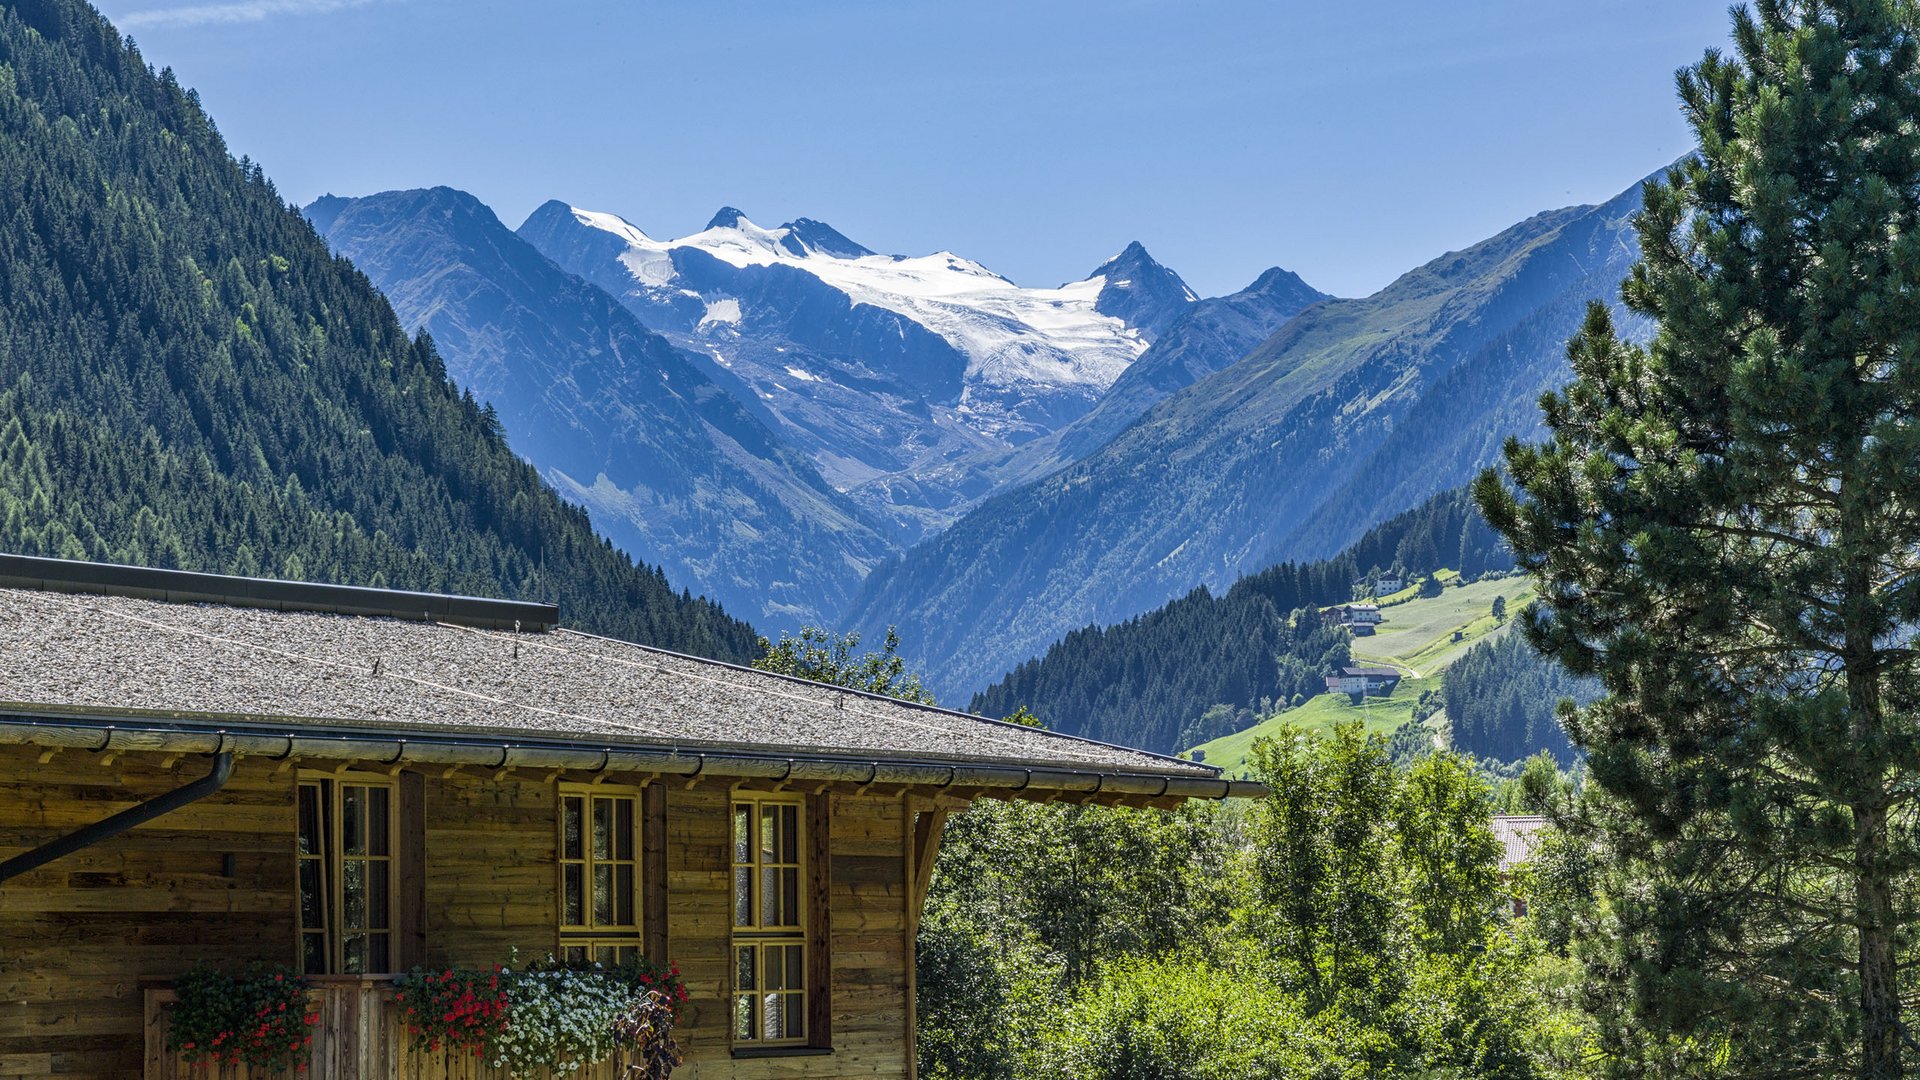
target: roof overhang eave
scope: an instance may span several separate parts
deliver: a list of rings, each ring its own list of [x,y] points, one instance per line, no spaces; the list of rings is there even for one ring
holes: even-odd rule
[[[1195,799],[1253,798],[1266,795],[1266,787],[1252,781],[1144,770],[1106,769],[1084,764],[1037,766],[990,761],[944,761],[868,754],[766,752],[748,747],[666,745],[593,739],[515,738],[500,732],[325,730],[266,721],[223,723],[162,717],[13,711],[0,711],[0,744],[99,752],[229,753],[279,760],[298,758],[396,767],[425,766],[563,770],[599,774],[641,774],[692,781],[710,778],[802,784],[908,787],[1004,798],[1056,798],[1147,805]]]

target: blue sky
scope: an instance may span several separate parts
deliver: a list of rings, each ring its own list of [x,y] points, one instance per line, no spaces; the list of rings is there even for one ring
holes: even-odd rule
[[[878,250],[912,254],[952,248],[1028,285],[1078,278],[1135,238],[1205,295],[1235,290],[1275,264],[1332,293],[1364,295],[1425,260],[1483,238],[1541,209],[1606,199],[1687,149],[1671,73],[1727,37],[1724,0],[1104,0],[97,0],[155,62],[198,89],[235,152],[258,159],[290,200],[446,183],[475,193],[513,227],[548,197],[620,213],[657,237],[693,232],[723,203],[766,225],[813,216]]]

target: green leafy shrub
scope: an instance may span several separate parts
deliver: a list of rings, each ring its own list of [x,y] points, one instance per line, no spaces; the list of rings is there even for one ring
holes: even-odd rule
[[[168,1045],[188,1063],[244,1065],[267,1071],[305,1070],[311,1051],[311,1028],[319,1019],[309,1008],[307,980],[284,969],[255,966],[240,976],[221,972],[202,963],[195,966],[175,981],[177,1000],[171,1012]]]
[[[1329,1035],[1304,1014],[1300,999],[1274,986],[1188,957],[1123,961],[1106,967],[1070,1001],[1055,1010],[1021,1074],[1039,1080],[1243,1080],[1250,1077],[1331,1078],[1348,1075],[1352,1068]]]

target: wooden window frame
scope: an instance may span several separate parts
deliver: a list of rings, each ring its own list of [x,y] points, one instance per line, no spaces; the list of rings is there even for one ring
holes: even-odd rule
[[[409,950],[407,918],[402,906],[402,879],[406,870],[402,847],[403,789],[397,777],[384,774],[347,771],[300,770],[295,779],[294,899],[297,967],[305,974],[323,974],[307,971],[307,937],[322,934],[327,974],[346,974],[345,871],[347,862],[384,863],[386,870],[386,925],[361,928],[361,934],[386,938],[386,967],[396,970]],[[343,840],[345,813],[342,789],[348,787],[383,790],[387,793],[385,854],[353,855],[346,852]],[[313,789],[323,817],[319,852],[301,852],[301,801],[306,790]],[[300,872],[308,862],[318,863],[324,887],[320,926],[308,926],[304,901],[306,889]],[[389,974],[378,970],[354,974]]]
[[[567,960],[571,949],[584,949],[588,960],[596,959],[599,949],[612,948],[617,963],[621,949],[658,961],[662,959],[651,951],[658,947],[649,935],[655,916],[650,888],[656,871],[648,838],[653,802],[645,786],[581,783],[559,783],[556,797],[555,910],[557,956]],[[613,846],[614,858],[600,859],[593,855],[592,834],[596,798],[630,801],[630,858],[618,858],[617,838]],[[616,879],[619,866],[631,868],[632,882],[629,904],[633,920],[631,924],[600,924],[594,919],[595,865],[612,865]],[[569,799],[581,799],[582,825],[580,857],[569,857],[565,830]],[[582,882],[581,907],[583,922],[567,922],[567,870],[578,865]]]
[[[822,1033],[816,1006],[825,998],[818,976],[819,948],[813,922],[818,904],[813,874],[817,856],[809,844],[816,822],[805,794],[737,789],[730,793],[727,812],[729,859],[729,1035],[735,1051],[816,1048]],[[795,877],[792,922],[765,923],[767,882],[770,871],[792,871]],[[793,859],[765,860],[759,839],[769,807],[791,808],[793,836],[775,835],[776,855],[792,849]],[[772,994],[782,997],[789,1022],[798,1019],[799,1033],[770,1038],[764,1032],[763,1002]],[[779,955],[780,986],[765,986],[769,955]],[[742,953],[751,950],[754,986],[741,987]],[[744,807],[749,815],[745,862],[740,859],[739,815]],[[748,922],[739,921],[741,874],[746,874]],[[744,1034],[739,1008],[751,997],[754,1011]]]

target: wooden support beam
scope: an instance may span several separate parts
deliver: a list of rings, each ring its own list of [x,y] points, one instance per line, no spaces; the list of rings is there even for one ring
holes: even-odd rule
[[[642,790],[641,852],[642,920],[644,931],[643,948],[648,959],[659,965],[671,964],[671,942],[668,936],[669,919],[668,902],[668,832],[666,787],[659,783],[649,783]]]
[[[398,909],[395,922],[396,970],[405,970],[426,962],[427,914],[426,885],[426,808],[425,777],[419,772],[402,772],[398,776],[398,851]]]
[[[909,902],[913,907],[912,921],[916,929],[922,915],[948,812],[944,809],[934,809],[918,815],[914,826],[912,863],[914,870],[913,888],[909,894]]]
[[[907,966],[906,1055],[906,1074],[909,1080],[917,1080],[917,979],[916,970],[917,936],[924,910],[924,904],[948,811],[936,808],[917,815],[908,804],[903,806],[903,842],[905,846],[906,926],[905,935]]]
[[[832,840],[833,794],[810,795],[806,806],[807,834],[811,895],[808,906],[809,936],[808,961],[808,1044],[815,1049],[831,1049],[833,1045],[833,983]]]

